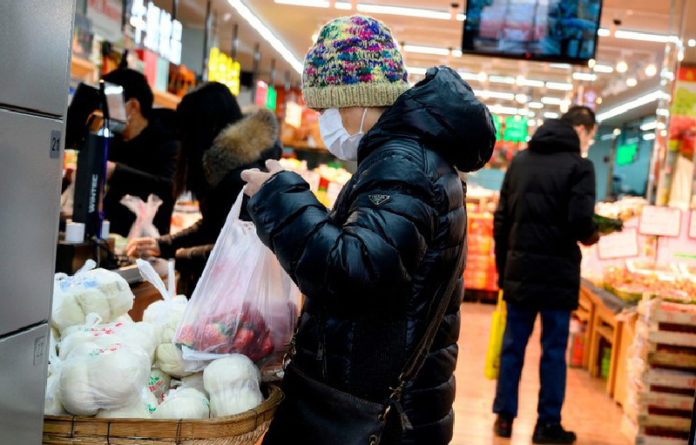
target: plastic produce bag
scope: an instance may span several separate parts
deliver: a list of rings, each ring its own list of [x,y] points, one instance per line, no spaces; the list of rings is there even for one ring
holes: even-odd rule
[[[156,367],[173,377],[180,378],[187,376],[193,373],[192,371],[188,371],[182,355],[182,352],[177,345],[170,343],[159,344],[156,350],[156,359],[155,363]]]
[[[158,238],[160,235],[153,223],[156,214],[162,202],[161,198],[151,193],[148,197],[147,202],[143,202],[141,198],[134,196],[126,195],[121,199],[120,203],[132,211],[135,215],[136,219],[132,226],[128,236],[128,240],[143,237],[147,237]]]
[[[488,379],[495,380],[498,378],[503,339],[506,323],[506,304],[504,300],[502,291],[500,290],[497,307],[492,316],[490,339],[486,356],[484,374]]]
[[[148,384],[148,388],[158,402],[163,400],[164,396],[171,386],[171,376],[170,376],[161,370],[157,368],[153,368],[151,371]]]
[[[141,389],[147,386],[150,369],[150,362],[147,354],[142,349],[117,343],[103,347],[88,342],[75,348],[61,366],[59,387],[61,400],[66,411],[74,415],[93,416],[101,409],[108,410],[123,408],[136,403],[141,396]]]
[[[184,295],[175,296],[173,286],[171,284],[172,289],[167,289],[159,275],[154,269],[151,264],[139,258],[136,262],[143,279],[151,283],[160,293],[163,299],[152,303],[146,308],[143,314],[143,321],[154,324],[158,329],[159,343],[172,343],[177,328],[183,318],[188,301]],[[170,269],[170,276],[174,273]]]
[[[205,419],[209,418],[210,406],[209,401],[202,392],[192,388],[177,388],[169,391],[162,402],[154,413],[152,418],[161,419]]]
[[[148,388],[143,388],[140,392],[140,398],[132,404],[126,407],[108,410],[100,410],[95,417],[99,418],[133,418],[146,419],[151,418],[158,405],[158,401]]]
[[[238,414],[257,407],[263,402],[263,396],[259,388],[260,372],[249,358],[240,354],[232,354],[231,356],[213,361],[204,371],[204,386],[210,397],[211,417],[223,417]]]
[[[184,360],[210,361],[232,353],[243,353],[257,363],[273,361],[280,358],[291,338],[295,326],[300,298],[300,292],[282,268],[273,254],[258,238],[253,224],[239,219],[243,196],[241,191],[229,214],[199,281],[187,306],[184,318],[176,333],[175,342],[182,346]]]

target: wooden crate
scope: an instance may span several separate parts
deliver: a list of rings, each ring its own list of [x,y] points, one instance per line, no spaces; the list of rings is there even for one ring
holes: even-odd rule
[[[621,427],[621,432],[629,439],[632,444],[639,445],[688,445],[688,432],[685,438],[682,432],[676,437],[668,432],[664,435],[661,435],[660,432],[648,428],[642,427],[633,422],[628,416],[623,416]]]

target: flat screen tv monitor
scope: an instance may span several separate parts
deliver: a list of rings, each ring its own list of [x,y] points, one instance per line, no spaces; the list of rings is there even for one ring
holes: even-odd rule
[[[602,0],[468,0],[464,25],[462,53],[532,60],[584,64],[595,56],[602,5]]]

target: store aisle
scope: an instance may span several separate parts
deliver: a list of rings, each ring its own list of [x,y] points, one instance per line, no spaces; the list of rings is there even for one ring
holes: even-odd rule
[[[453,445],[497,445],[501,444],[524,445],[531,444],[531,437],[536,419],[536,406],[539,387],[538,368],[540,352],[538,324],[528,346],[520,393],[520,414],[515,423],[512,440],[507,440],[494,437],[492,427],[496,417],[490,412],[495,390],[495,382],[487,380],[483,374],[484,363],[490,327],[490,319],[495,306],[467,303],[462,304],[462,323],[459,341],[460,351],[456,374],[457,380],[457,393],[454,406],[456,418]],[[570,369],[568,375],[568,389],[563,413],[564,425],[578,434],[578,445],[626,445],[630,442],[620,434],[621,409],[604,392],[604,381],[590,378],[586,370]]]

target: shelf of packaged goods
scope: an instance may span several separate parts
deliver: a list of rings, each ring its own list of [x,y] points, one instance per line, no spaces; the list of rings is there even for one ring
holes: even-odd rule
[[[176,108],[181,100],[181,98],[173,94],[168,92],[164,92],[155,90],[153,91],[154,97],[154,105],[163,108],[176,109]]]
[[[96,82],[98,75],[96,66],[90,61],[73,55],[71,61],[71,68],[70,72],[71,78],[76,79],[82,80],[86,83],[90,83],[92,84]]]

